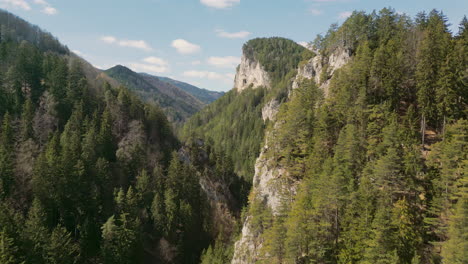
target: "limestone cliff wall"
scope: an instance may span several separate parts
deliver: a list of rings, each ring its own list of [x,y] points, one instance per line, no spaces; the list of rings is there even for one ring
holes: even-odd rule
[[[266,131],[265,142],[260,154],[255,163],[255,174],[253,178],[253,186],[252,192],[268,206],[274,214],[279,210],[282,202],[286,199],[292,200],[295,194],[299,182],[289,181],[285,180],[288,173],[286,169],[282,167],[275,162],[275,157],[268,156],[269,148],[275,148],[274,141],[275,130],[279,128],[281,124],[275,123],[270,131]],[[302,79],[313,79],[324,92],[326,97],[328,94],[328,89],[330,81],[335,71],[345,65],[351,58],[348,50],[344,48],[338,48],[328,56],[318,55],[311,59],[305,64],[298,68],[298,73],[292,85],[293,90],[299,86]],[[244,222],[240,238],[235,244],[235,251],[231,264],[250,264],[255,263],[259,256],[259,252],[262,245],[261,236],[252,232],[251,220],[251,216],[247,216]],[[280,106],[280,102],[272,99],[262,110],[262,116],[264,121],[269,120],[274,122],[275,118]],[[250,73],[244,69],[241,75],[237,74],[246,80],[259,79],[255,76],[250,77],[243,75]],[[322,83],[320,79],[324,70],[327,71],[327,78]],[[258,75],[260,71],[250,71]],[[236,81],[240,80],[236,75]],[[261,67],[257,65],[254,67]]]
[[[336,70],[342,67],[349,61],[351,57],[350,53],[347,49],[343,47],[339,47],[332,52],[329,56],[324,56],[320,54],[311,59],[305,64],[298,68],[298,73],[295,80],[293,84],[293,88],[297,88],[301,79],[313,79],[319,87],[323,90],[326,97],[327,97],[329,92],[328,90],[331,78]],[[323,76],[327,77],[323,80],[320,80]]]
[[[234,87],[238,92],[242,92],[242,91],[250,86],[256,88],[261,86],[266,87],[270,87],[271,83],[269,74],[265,71],[263,67],[259,62],[244,55],[241,57],[241,62],[237,70],[234,82]]]

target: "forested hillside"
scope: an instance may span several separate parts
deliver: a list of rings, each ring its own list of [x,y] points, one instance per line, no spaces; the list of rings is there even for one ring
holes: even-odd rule
[[[252,87],[240,92],[235,89],[228,92],[222,97],[193,116],[184,126],[182,133],[182,138],[199,137],[212,143],[216,150],[227,154],[229,158],[233,160],[235,171],[250,183],[254,172],[254,163],[259,154],[261,145],[263,141],[265,125],[262,119],[262,108],[273,99],[280,101],[284,100],[287,93],[288,80],[295,76],[297,66],[301,60],[308,59],[313,56],[311,52],[292,41],[282,38],[272,38],[270,39],[255,39],[246,43],[243,48],[244,53],[256,60],[260,60],[262,65],[267,65],[265,70],[274,77],[269,87]]]
[[[220,226],[220,221],[232,221],[239,210],[238,178],[233,172],[229,161],[202,142],[188,145],[183,152],[177,152],[182,145],[172,132],[172,128],[162,110],[153,104],[145,103],[125,87],[104,83],[103,88],[85,77],[84,61],[69,55],[68,50],[49,34],[6,12],[0,11],[1,38],[0,43],[0,194],[0,263],[61,263],[198,263],[201,252],[222,231],[227,234],[232,232]],[[217,196],[216,204],[208,195]]]
[[[268,162],[269,174],[256,174],[260,182],[251,192],[242,239],[236,247],[236,257],[232,263],[468,263],[468,161],[467,157],[468,131],[467,110],[468,88],[468,20],[464,18],[457,33],[451,33],[448,29],[447,19],[441,12],[419,13],[414,20],[389,9],[383,9],[377,13],[354,12],[340,27],[333,25],[325,36],[319,36],[315,42],[321,55],[325,56],[340,48],[349,49],[353,57],[345,66],[334,73],[330,83],[328,97],[318,88],[321,84],[304,78],[280,108],[275,126],[267,130],[267,144],[259,161]],[[262,177],[277,173],[268,186],[277,190],[265,195],[261,185]],[[328,80],[326,72],[321,80]]]
[[[169,83],[183,90],[192,95],[198,99],[202,102],[206,104],[210,104],[216,100],[224,94],[224,92],[222,92],[212,91],[197,87],[193,85],[183,82],[166,77],[161,77],[157,76],[157,78],[164,82]]]
[[[124,66],[118,65],[105,71],[105,73],[130,89],[134,93],[138,95],[143,101],[157,105],[161,107],[172,123],[181,123],[200,110],[205,104],[192,95],[169,83],[159,80],[159,78],[147,74],[137,73]]]
[[[73,54],[52,35],[5,11],[0,11],[0,264],[71,264],[196,263],[211,264],[292,263],[467,264],[468,257],[468,18],[462,19],[457,32],[450,32],[447,18],[441,11],[421,12],[413,19],[388,7],[371,13],[355,12],[340,25],[335,24],[309,44],[314,52],[290,40],[278,37],[253,39],[244,43],[242,61],[237,70],[234,88],[203,109],[204,102],[212,96],[188,86],[197,96],[187,93],[172,80],[135,73],[121,65],[101,73]],[[170,120],[181,124],[177,139]]]

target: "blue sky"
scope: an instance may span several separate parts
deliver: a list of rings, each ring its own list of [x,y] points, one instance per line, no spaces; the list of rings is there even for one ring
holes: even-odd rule
[[[400,0],[390,1],[368,0],[132,0],[0,0],[0,6],[57,36],[61,42],[97,67],[103,69],[122,64],[138,71],[185,81],[210,90],[226,91],[232,88],[235,69],[240,60],[242,45],[250,38],[277,36],[289,38],[297,42],[312,41],[317,34],[326,32],[330,24],[337,22],[342,23],[352,10],[363,10],[369,12],[390,6],[413,17],[418,11],[429,11],[434,8],[441,10],[447,15],[454,31],[464,15],[468,13],[468,0]]]

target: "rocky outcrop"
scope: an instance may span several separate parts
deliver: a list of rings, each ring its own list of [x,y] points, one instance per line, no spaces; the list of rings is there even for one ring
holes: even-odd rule
[[[270,208],[273,214],[276,214],[284,201],[291,201],[296,193],[297,187],[299,183],[289,179],[287,170],[276,162],[276,157],[270,153],[275,153],[272,148],[278,148],[274,143],[275,133],[281,125],[278,121],[269,132],[266,133],[264,146],[255,164],[255,174],[253,180],[253,197],[260,199]],[[350,54],[348,50],[344,48],[337,48],[328,56],[317,55],[306,63],[298,68],[298,73],[293,84],[293,89],[298,88],[302,79],[312,79],[322,88],[326,97],[328,94],[328,88],[331,78],[336,70],[345,65],[350,59]],[[259,256],[259,251],[262,246],[261,235],[252,232],[251,220],[251,216],[247,216],[244,222],[240,239],[235,244],[235,251],[231,264],[248,264],[255,263]],[[262,116],[265,121],[268,119],[274,122],[281,103],[273,99],[262,108]],[[320,76],[327,77],[321,83]]]
[[[299,84],[302,79],[313,79],[319,86],[324,92],[325,97],[327,97],[329,92],[328,90],[331,78],[336,70],[342,67],[349,61],[350,57],[350,51],[343,47],[338,47],[328,56],[324,56],[320,54],[311,59],[305,64],[298,68],[298,73],[295,80],[293,84],[293,89],[297,88]],[[324,81],[320,79],[324,77]]]
[[[277,163],[274,156],[269,155],[275,146],[270,146],[269,143],[274,137],[274,133],[281,126],[277,122],[272,130],[267,134],[265,144],[260,155],[257,159],[255,165],[255,174],[253,180],[253,190],[255,199],[259,199],[265,203],[271,210],[273,214],[277,214],[282,204],[286,201],[290,201],[295,196],[298,184],[298,182],[289,179],[287,170]],[[262,240],[260,236],[252,231],[251,224],[251,216],[247,216],[244,222],[240,239],[235,244],[235,251],[231,264],[248,264],[255,263],[259,256],[259,251],[262,246]]]
[[[247,264],[254,263],[258,255],[258,251],[257,249],[259,240],[255,233],[252,231],[251,224],[251,216],[248,216],[245,220],[242,229],[240,238],[235,244],[235,250],[233,258],[231,264]]]
[[[276,117],[277,112],[278,114],[280,104],[278,100],[274,99],[273,99],[265,105],[262,109],[262,118],[265,123],[267,120],[274,121]]]
[[[268,143],[274,138],[275,131],[281,126],[277,122],[273,129],[267,134],[265,143],[260,155],[257,159],[255,165],[255,174],[253,180],[253,190],[255,199],[259,199],[265,203],[271,210],[273,214],[277,214],[283,202],[287,201],[292,199],[296,193],[298,182],[287,180],[289,179],[287,170],[277,163],[274,156],[268,155],[272,152],[271,148],[277,147]],[[248,264],[255,263],[259,256],[259,251],[262,246],[262,240],[260,236],[252,231],[251,224],[251,216],[247,216],[244,222],[240,239],[235,244],[235,250],[231,264]]]
[[[261,64],[257,61],[253,59],[249,58],[244,54],[241,59],[241,63],[238,67],[234,82],[234,86],[238,92],[242,92],[245,89],[251,86],[252,88],[263,87],[270,87],[271,83],[270,77]]]

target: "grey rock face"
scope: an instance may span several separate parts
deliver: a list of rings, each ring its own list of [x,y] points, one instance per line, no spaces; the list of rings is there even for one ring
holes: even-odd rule
[[[279,148],[274,143],[275,134],[281,125],[279,122],[276,122],[271,130],[266,133],[264,146],[255,164],[255,174],[253,180],[253,187],[252,192],[268,206],[274,214],[278,212],[281,206],[284,201],[292,201],[296,193],[299,183],[287,179],[288,171],[275,162],[276,157],[267,154],[270,148]],[[320,55],[316,56],[300,67],[292,87],[293,89],[298,88],[302,79],[313,79],[324,92],[325,96],[328,96],[328,89],[330,81],[335,71],[344,66],[351,58],[348,50],[344,48],[338,48],[327,57]],[[247,216],[242,229],[242,233],[240,238],[235,244],[235,252],[231,264],[254,264],[259,257],[259,252],[262,245],[261,235],[253,232],[251,226],[251,216]],[[274,121],[279,110],[280,104],[277,100],[271,100],[262,110],[262,116],[264,121],[269,120]],[[324,70],[326,70],[328,78],[321,83],[320,79]],[[258,75],[261,72],[257,70],[252,72]],[[249,74],[249,71],[242,71],[242,74]],[[258,64],[254,67],[259,67]]]
[[[262,109],[262,118],[266,123],[266,120],[274,121],[279,110],[280,104],[276,99],[273,99],[265,105]]]
[[[259,62],[248,58],[244,55],[243,55],[235,77],[234,83],[234,87],[236,88],[238,92],[242,92],[242,91],[250,86],[253,88],[261,87],[270,87],[271,82],[270,78],[268,74],[260,64]]]
[[[298,69],[298,73],[295,80],[293,84],[293,89],[297,88],[301,79],[313,79],[319,86],[324,92],[325,97],[329,96],[328,95],[328,89],[331,77],[336,70],[344,66],[350,59],[350,52],[346,48],[342,47],[337,47],[327,58],[320,54],[309,60],[310,61]],[[320,80],[325,73],[329,77],[324,80]],[[322,72],[326,69],[326,73]]]

